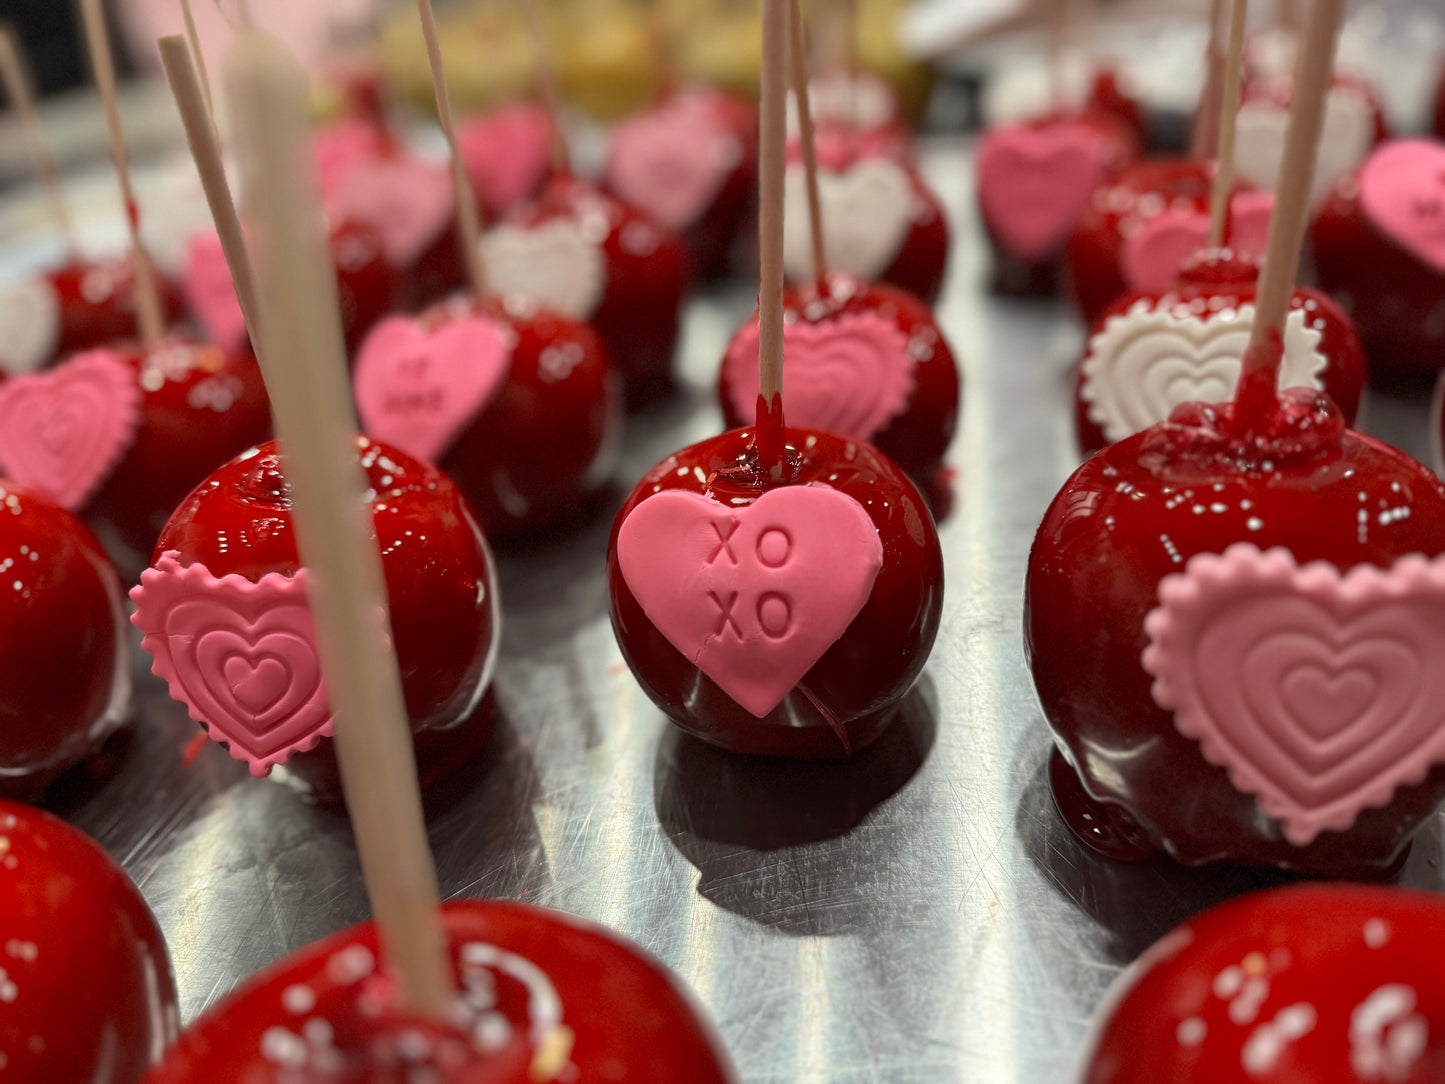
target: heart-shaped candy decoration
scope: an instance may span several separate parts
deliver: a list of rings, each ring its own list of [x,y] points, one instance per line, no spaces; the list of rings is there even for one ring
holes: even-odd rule
[[[134,367],[118,354],[102,349],[79,354],[54,369],[11,378],[0,385],[0,471],[68,509],[80,509],[130,449],[140,422],[143,395]]]
[[[1182,318],[1169,311],[1155,311],[1150,300],[1139,301],[1125,313],[1112,316],[1090,340],[1082,365],[1081,398],[1089,404],[1088,415],[1110,441],[1116,441],[1165,420],[1183,402],[1221,402],[1233,398],[1240,371],[1242,355],[1249,339],[1255,307],[1248,303],[1228,312]],[[1329,363],[1319,349],[1322,333],[1306,324],[1304,310],[1292,309],[1286,322],[1279,387],[1323,387],[1321,375]]]
[[[60,302],[55,288],[42,276],[33,276],[13,281],[0,282],[0,367],[10,373],[26,373],[39,369],[53,358],[60,336]]]
[[[728,176],[743,158],[736,135],[720,126],[705,96],[683,93],[654,110],[621,123],[614,131],[605,169],[609,185],[616,193],[674,231],[685,231],[709,209]]]
[[[497,292],[524,296],[577,321],[590,320],[604,294],[607,275],[605,257],[600,247],[585,236],[579,223],[571,217],[558,217],[530,227],[503,223],[487,231],[481,244],[490,282]]]
[[[445,165],[417,158],[396,156],[363,159],[350,165],[341,176],[328,203],[328,212],[334,219],[359,221],[377,231],[388,263],[397,269],[409,269],[450,226],[456,206],[450,171]]]
[[[1374,142],[1376,130],[1374,112],[1368,99],[1355,87],[1335,86],[1327,94],[1320,141],[1317,146],[1317,159],[1309,196],[1310,205],[1315,205],[1337,180],[1357,167],[1365,158]],[[1235,163],[1240,176],[1258,188],[1274,191],[1278,178],[1288,122],[1288,108],[1270,100],[1252,100],[1241,105],[1236,118]]]
[[[1079,122],[1057,122],[1041,129],[1021,125],[996,127],[984,135],[978,150],[978,191],[981,210],[989,229],[1009,251],[1026,260],[1039,260],[1049,257],[1063,245],[1087,207],[1095,189],[1105,181],[1108,171],[1106,143],[1097,131]]]
[[[551,124],[546,111],[533,104],[515,104],[502,107],[458,126],[456,132],[459,150],[469,178],[490,216],[500,215],[535,192],[547,175],[551,134]]]
[[[1445,756],[1445,592],[1445,558],[1402,557],[1388,570],[1362,565],[1345,574],[1323,561],[1300,567],[1288,551],[1238,543],[1221,555],[1199,554],[1190,559],[1183,573],[1166,577],[1159,586],[1160,605],[1146,617],[1143,668],[1155,677],[1152,696],[1161,707],[1174,711],[1178,731],[1199,741],[1206,760],[1225,768],[1235,787],[1256,797],[1263,812],[1279,821],[1283,836],[1298,847],[1308,845],[1322,830],[1347,830],[1362,810],[1386,805],[1398,787],[1419,782]]]
[[[1136,230],[1123,239],[1120,261],[1124,279],[1131,290],[1143,291],[1165,289],[1177,282],[1182,264],[1207,246],[1210,223],[1208,214],[1193,209],[1169,208],[1140,222]],[[1234,194],[1230,203],[1229,245],[1238,252],[1262,255],[1265,250],[1270,216],[1273,208],[1273,194],[1267,191],[1253,191]]]
[[[750,505],[735,508],[695,493],[667,489],[637,504],[618,529],[617,551],[622,577],[649,619],[670,642],[739,705],[760,719],[773,710],[845,631],[867,601],[884,558],[877,531],[863,507],[848,495],[820,483],[771,489]]]
[[[800,320],[784,323],[784,397],[789,422],[803,427],[825,429],[869,442],[906,408],[914,390],[914,360],[909,352],[907,338],[896,324],[874,313],[846,313],[834,322],[814,324]],[[759,391],[758,351],[759,335],[757,323],[750,321],[734,338],[723,361],[733,408],[743,418],[755,408]]]
[[[1392,141],[1383,145],[1369,157],[1359,174],[1359,200],[1364,213],[1377,228],[1407,252],[1440,274],[1445,274],[1445,143],[1417,139]]]
[[[195,235],[188,244],[182,286],[188,308],[201,325],[209,340],[229,350],[239,350],[247,342],[247,330],[230,271],[218,234],[213,230]]]
[[[468,315],[449,320],[429,333],[408,317],[392,316],[377,325],[360,349],[354,376],[354,391],[362,428],[368,435],[430,462],[438,462],[459,434],[492,399],[507,377],[511,361],[510,331],[486,316]]]
[[[390,150],[390,141],[385,131],[372,120],[355,116],[343,118],[318,129],[312,137],[313,158],[323,199],[329,201],[338,190],[349,171],[358,164],[386,156]]]
[[[819,171],[818,180],[827,259],[835,270],[851,273],[868,280],[876,280],[894,261],[912,227],[915,202],[912,183],[906,170],[894,161],[880,158],[861,159],[843,172]],[[785,174],[784,261],[787,274],[794,280],[807,280],[813,273],[811,229],[807,208],[806,179],[801,165],[792,165]]]
[[[254,583],[234,574],[216,578],[201,564],[181,567],[173,550],[141,574],[140,584],[129,593],[137,608],[131,620],[145,634],[141,645],[153,656],[152,671],[168,683],[171,697],[186,705],[192,718],[206,726],[212,738],[228,746],[231,756],[247,763],[253,776],[262,776],[296,752],[310,749],[334,729],[321,675],[314,624],[306,597],[307,569],[290,576],[270,572]]]

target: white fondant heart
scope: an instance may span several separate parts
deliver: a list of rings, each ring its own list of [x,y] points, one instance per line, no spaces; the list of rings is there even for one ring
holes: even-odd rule
[[[832,268],[875,281],[893,262],[913,224],[913,189],[906,170],[895,162],[879,158],[862,159],[843,173],[820,171],[818,179],[827,260]],[[786,273],[795,280],[806,280],[814,273],[805,179],[801,165],[788,168],[785,182],[784,259]]]
[[[527,297],[570,318],[585,322],[592,317],[606,289],[606,259],[599,245],[589,240],[575,218],[553,218],[532,227],[503,224],[488,230],[482,241],[483,255],[490,283],[497,292]]]
[[[47,279],[38,275],[10,282],[0,282],[0,368],[12,373],[31,372],[40,368],[53,358],[60,335],[60,304],[58,295]]]
[[[1357,167],[1365,158],[1374,142],[1375,118],[1369,102],[1358,90],[1345,86],[1331,88],[1328,94],[1309,199],[1313,206],[1340,177]],[[1239,109],[1236,120],[1235,159],[1239,175],[1259,188],[1273,191],[1276,187],[1288,121],[1288,108],[1269,101],[1257,100],[1244,103]]]

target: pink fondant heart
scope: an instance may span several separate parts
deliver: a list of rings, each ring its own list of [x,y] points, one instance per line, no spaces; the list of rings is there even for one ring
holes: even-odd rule
[[[1125,238],[1121,250],[1121,271],[1130,290],[1163,290],[1176,283],[1183,263],[1207,245],[1210,222],[1208,214],[1190,209],[1170,208],[1142,221],[1135,232]],[[1264,190],[1235,194],[1230,205],[1229,244],[1236,251],[1260,255],[1265,251],[1270,216],[1273,206],[1273,194]]]
[[[388,263],[399,269],[410,269],[450,225],[456,204],[450,171],[445,165],[411,157],[397,156],[365,159],[352,164],[341,177],[328,204],[328,211],[337,220],[352,219],[373,227],[379,236]]]
[[[649,619],[670,642],[744,709],[760,719],[773,710],[845,631],[867,601],[884,557],[876,530],[861,504],[840,491],[817,483],[770,490],[751,505],[734,508],[695,493],[666,489],[635,506],[618,529],[617,554],[623,577]]]
[[[363,429],[370,435],[427,461],[438,462],[458,435],[494,397],[509,373],[511,352],[504,329],[487,317],[470,315],[451,320],[429,334],[408,317],[393,316],[384,320],[370,333],[359,353],[354,376],[354,392]]]
[[[49,371],[12,377],[0,385],[0,471],[70,510],[81,508],[117,466],[133,442],[141,417],[142,393],[134,367],[121,356],[105,349],[85,352]]]
[[[390,141],[384,131],[372,120],[355,117],[346,117],[317,130],[312,138],[313,154],[322,196],[328,200],[335,194],[347,172],[359,163],[386,156],[390,149]]]
[[[460,124],[456,132],[460,153],[470,180],[489,217],[495,219],[537,191],[547,176],[552,125],[545,110],[535,104],[523,103],[501,107],[483,116]]]
[[[1422,139],[1394,141],[1384,144],[1369,157],[1359,173],[1360,203],[1366,215],[1377,228],[1407,252],[1439,273],[1445,274],[1445,144]]]
[[[1196,554],[1182,572],[1160,581],[1159,606],[1146,617],[1143,668],[1154,676],[1153,699],[1174,713],[1179,732],[1199,740],[1205,759],[1226,769],[1235,787],[1256,797],[1263,812],[1279,821],[1284,838],[1301,847],[1325,829],[1347,830],[1362,810],[1385,805],[1398,787],[1419,782],[1432,766],[1445,760],[1445,582],[1445,558],[1404,557],[1387,570],[1362,565],[1343,575],[1323,561],[1300,567],[1283,547],[1265,551],[1241,542],[1220,555]]]
[[[188,307],[210,340],[228,349],[234,350],[243,347],[247,340],[247,330],[228,265],[218,235],[212,230],[193,236],[188,244],[182,286]]]
[[[617,194],[675,231],[686,230],[709,209],[729,174],[743,157],[735,135],[720,126],[705,96],[684,93],[649,113],[644,113],[618,125],[613,134],[606,165],[607,183]]]
[[[174,552],[166,552],[130,593],[137,607],[131,619],[145,634],[141,645],[153,655],[152,671],[168,683],[172,697],[186,705],[192,718],[206,726],[212,738],[228,746],[232,756],[247,763],[253,776],[262,776],[296,752],[309,750],[334,729],[320,670],[314,625],[306,598],[307,571],[301,568],[294,577],[270,572],[254,583],[234,574],[216,578],[201,564],[181,567]]]
[[[811,324],[800,320],[784,324],[784,399],[790,424],[830,430],[869,442],[908,406],[914,390],[914,360],[909,352],[907,338],[894,322],[873,313],[848,313],[831,323]],[[749,417],[759,395],[759,337],[757,321],[751,321],[734,338],[724,359],[733,409],[741,417]]]
[[[1059,249],[1086,208],[1095,189],[1107,178],[1107,147],[1097,131],[1079,122],[1059,122],[1044,128],[1009,126],[995,128],[983,137],[978,151],[978,181],[980,206],[987,225],[1008,250],[1027,260],[1043,259]]]

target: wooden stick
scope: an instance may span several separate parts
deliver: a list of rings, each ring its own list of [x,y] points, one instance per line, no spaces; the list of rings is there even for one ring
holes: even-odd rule
[[[1246,0],[1230,0],[1230,18],[1218,118],[1218,140],[1211,197],[1211,223],[1208,241],[1209,248],[1217,248],[1225,243],[1231,195],[1235,176],[1234,158],[1235,154],[1236,122],[1241,96],[1241,71],[1244,36],[1248,5]]]
[[[231,275],[253,349],[261,350],[259,287],[240,219],[228,185],[219,144],[203,92],[203,86],[186,41],[177,34],[160,38],[158,44],[164,71],[178,107],[186,135]]]
[[[826,259],[824,225],[822,216],[813,121],[811,110],[804,30],[799,0],[789,0],[789,65],[803,161],[812,247],[814,276],[820,287],[826,281],[828,270]]]
[[[35,171],[45,193],[52,215],[70,253],[74,255],[77,249],[73,224],[63,194],[57,169],[45,143],[37,112],[33,79],[17,34],[9,24],[0,24],[0,80],[19,121]]]
[[[81,8],[92,68],[105,112],[112,158],[121,190],[130,237],[132,266],[139,338],[146,347],[152,347],[160,341],[165,332],[164,318],[151,262],[140,236],[138,205],[134,195],[118,108],[114,65],[100,0],[81,0]]]
[[[254,194],[265,346],[260,355],[284,459],[285,475],[295,494],[293,517],[301,559],[313,576],[310,597],[328,695],[336,717],[335,746],[364,877],[387,960],[398,977],[401,1011],[444,1021],[452,1005],[454,989],[437,908],[439,892],[425,830],[413,751],[396,660],[384,639],[385,583],[363,492],[366,484],[355,454],[356,439],[334,273],[325,238],[314,167],[310,159],[307,78],[299,65],[275,39],[249,29],[238,34],[226,55],[223,74],[247,191]]]
[[[1191,158],[1206,159],[1219,145],[1218,127],[1225,49],[1221,40],[1221,25],[1224,0],[1210,0],[1208,20],[1208,42],[1205,53],[1205,79],[1194,121],[1190,150]]]
[[[203,94],[206,113],[213,127],[215,123],[214,105],[209,77],[194,18],[190,0],[180,0],[184,23],[185,37],[192,54],[200,88]]]
[[[645,12],[645,27],[655,69],[657,89],[656,99],[662,101],[677,91],[682,85],[683,80],[677,64],[675,40],[672,33],[664,0],[651,0]]]
[[[760,103],[760,189],[759,234],[761,260],[759,301],[760,365],[760,397],[769,405],[781,394],[783,355],[783,216],[786,130],[785,126],[788,26],[787,0],[763,0],[763,43]]]
[[[541,22],[538,0],[522,0],[533,44],[538,83],[544,107],[551,121],[551,159],[553,171],[562,176],[571,176],[570,156],[562,126],[560,96]]]
[[[439,122],[447,142],[455,194],[457,240],[463,254],[463,260],[472,292],[478,301],[485,301],[490,297],[480,246],[481,233],[477,199],[459,150],[431,0],[417,0],[430,65]]]

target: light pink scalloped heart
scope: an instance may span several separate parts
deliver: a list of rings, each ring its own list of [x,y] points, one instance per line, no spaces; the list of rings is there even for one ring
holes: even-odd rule
[[[1445,274],[1445,143],[1417,139],[1392,141],[1383,145],[1369,157],[1359,173],[1360,204],[1367,217],[1382,232],[1407,252],[1439,273]]]
[[[1105,180],[1108,172],[1107,147],[1097,131],[1079,122],[1059,122],[1040,129],[1023,126],[1000,126],[983,135],[978,152],[978,186],[980,206],[988,227],[1011,253],[1035,261],[1049,256],[1063,244],[1085,210],[1095,189]]]
[[[262,776],[297,752],[307,750],[334,731],[321,673],[314,624],[306,597],[308,574],[304,567],[293,576],[270,572],[255,583],[233,574],[216,578],[200,563],[182,567],[172,550],[141,575],[140,584],[129,593],[137,606],[131,621],[145,633],[142,645],[153,656],[152,671],[168,683],[171,697],[186,705],[192,718],[206,726],[212,738],[228,746],[231,756],[247,763],[253,776]]]
[[[857,500],[824,484],[772,488],[751,505],[734,508],[692,492],[665,490],[640,502],[628,515],[618,531],[617,558],[627,586],[658,630],[732,699],[759,719],[771,712],[843,634],[866,603],[884,558],[875,526]]]
[[[1165,289],[1178,282],[1180,269],[1184,262],[1207,245],[1210,222],[1208,214],[1200,211],[1171,208],[1141,221],[1136,231],[1123,240],[1120,259],[1124,280],[1131,290]],[[1265,191],[1237,193],[1231,200],[1230,246],[1238,251],[1259,255],[1265,251],[1270,216],[1273,206],[1273,193]]]
[[[351,164],[342,174],[328,203],[328,211],[334,218],[360,221],[376,230],[389,264],[398,269],[409,269],[450,226],[455,208],[454,193],[450,171],[445,165],[413,157],[396,156],[364,159]]]
[[[438,462],[460,433],[492,399],[503,384],[510,370],[511,352],[502,328],[491,318],[471,315],[453,319],[429,333],[408,317],[392,316],[377,324],[360,349],[354,376],[354,391],[361,424],[367,434],[430,462]]]
[[[391,148],[387,134],[373,120],[356,117],[345,117],[317,130],[312,137],[313,156],[323,199],[331,199],[349,170],[358,163],[386,156]]]
[[[790,424],[829,430],[869,442],[908,406],[914,390],[914,358],[909,354],[907,338],[894,322],[873,313],[848,313],[831,322],[815,324],[799,320],[785,323],[784,399]],[[759,337],[757,321],[750,321],[734,338],[724,358],[731,402],[737,415],[750,418],[759,394],[758,346]]]
[[[1343,575],[1326,562],[1298,566],[1289,551],[1239,543],[1220,555],[1196,554],[1182,572],[1160,581],[1159,605],[1145,619],[1144,669],[1155,677],[1152,696],[1161,707],[1173,711],[1179,732],[1200,742],[1204,758],[1225,768],[1236,788],[1255,796],[1263,812],[1279,821],[1286,840],[1305,847],[1324,829],[1347,830],[1363,810],[1386,805],[1397,788],[1418,782],[1445,757],[1445,558],[1404,557],[1387,570],[1362,565]]]
[[[242,348],[248,340],[245,320],[236,295],[233,280],[218,235],[213,231],[206,231],[193,237],[188,244],[182,286],[187,305],[210,341],[232,350]]]
[[[685,231],[709,209],[732,170],[736,168],[743,155],[736,136],[720,125],[706,98],[684,93],[655,109],[622,122],[613,132],[606,164],[607,183],[616,193],[674,231]]]
[[[456,132],[460,153],[470,180],[489,218],[497,218],[536,192],[547,177],[552,124],[545,110],[532,103],[518,103],[502,107],[458,125]]]
[[[103,349],[80,354],[51,370],[12,377],[0,385],[0,471],[70,510],[80,509],[124,457],[133,442],[140,423],[143,394],[134,368],[122,355]]]

